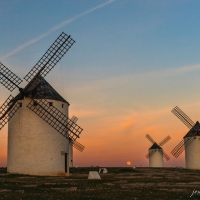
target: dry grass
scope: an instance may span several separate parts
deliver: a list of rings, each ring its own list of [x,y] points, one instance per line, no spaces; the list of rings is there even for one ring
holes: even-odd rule
[[[122,200],[130,199],[145,200],[150,200],[157,199],[161,200],[170,199],[174,200],[185,199],[200,199],[200,194],[195,194],[190,198],[191,195],[194,189],[200,191],[200,170],[188,170],[176,168],[138,168],[134,169],[130,168],[107,168],[109,173],[100,175],[102,179],[100,180],[89,180],[87,179],[89,171],[98,171],[98,168],[71,168],[70,171],[72,175],[68,177],[43,177],[39,176],[17,175],[6,173],[6,169],[2,168],[0,171],[0,199],[13,199],[11,200],[20,199],[51,199],[90,200],[104,199],[107,200],[113,199]]]

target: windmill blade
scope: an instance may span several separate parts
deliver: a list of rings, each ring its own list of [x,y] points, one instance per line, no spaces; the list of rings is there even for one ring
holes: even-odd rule
[[[176,112],[177,111],[173,109],[171,112],[181,120],[189,129],[192,127],[191,124],[186,121],[185,118],[183,118],[180,114]]]
[[[153,145],[155,142],[149,134],[147,134],[146,137]]]
[[[21,103],[19,102],[15,102],[17,103],[13,103],[11,107],[10,106],[8,110],[7,108],[7,112],[5,113],[4,114],[0,119],[0,129],[2,129],[13,116],[21,106]]]
[[[78,121],[78,118],[74,116],[68,121],[67,127],[69,131],[71,129],[75,126],[76,126],[76,122]]]
[[[1,117],[4,116],[8,109],[12,99],[14,98],[11,94],[2,105],[0,108],[0,111]]]
[[[48,72],[55,66],[64,55],[71,47],[74,43],[75,41],[69,36],[63,32],[60,35],[50,47],[42,57],[31,70],[24,78],[25,80],[29,82],[31,80],[36,76],[39,74],[43,76],[41,77],[45,77]]]
[[[72,122],[71,121],[69,118],[56,108],[57,107],[51,106],[49,108],[49,102],[44,99],[33,99],[27,106],[28,108],[34,112],[51,126],[55,129],[61,134],[68,139],[70,138],[73,142],[74,141],[78,138],[81,133],[83,129],[76,124]]]
[[[11,91],[12,92],[17,86],[19,89],[19,85],[22,81],[21,79],[6,67],[0,62],[0,83],[4,85],[7,89]]]
[[[85,146],[84,146],[78,142],[76,141],[72,141],[71,145],[78,150],[82,152],[84,150]]]
[[[171,112],[179,118],[190,130],[195,124],[181,109],[176,106]]]
[[[163,150],[162,153],[162,154],[166,161],[167,159],[167,162],[170,158]]]
[[[74,116],[72,116],[72,118],[70,120],[75,123],[78,121],[78,118]]]
[[[145,156],[148,160],[156,151],[155,149],[154,151],[150,151],[150,153],[149,153]]]
[[[186,148],[188,147],[195,138],[193,137],[189,137],[185,139],[187,140],[184,142],[184,138],[171,152],[171,154],[177,158],[185,149]]]
[[[168,136],[166,138],[162,140],[159,144],[159,146],[162,146],[168,142],[171,138],[172,137]]]
[[[85,146],[84,146],[78,142],[76,141],[72,141],[70,138],[69,140],[71,145],[78,150],[82,152],[84,150]],[[75,123],[77,122],[78,118],[74,116],[70,119],[70,120]]]
[[[56,107],[52,106],[49,107],[49,102],[44,99],[33,99],[27,106],[28,108],[34,112],[50,125],[65,137],[68,139],[70,138],[73,141],[75,141],[78,136],[79,139],[79,136],[83,129],[76,124],[72,122],[71,121],[68,117],[58,110]],[[70,124],[70,129],[68,125],[68,124]]]
[[[177,105],[174,109],[184,117],[191,125],[192,126],[196,125],[195,124],[188,116],[189,115],[186,115]]]
[[[177,145],[176,146],[171,152],[171,154],[177,158],[184,150],[184,140],[183,140]]]

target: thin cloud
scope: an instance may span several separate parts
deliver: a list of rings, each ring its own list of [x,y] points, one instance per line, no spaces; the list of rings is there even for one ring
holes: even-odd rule
[[[99,9],[109,4],[114,2],[116,0],[108,0],[108,1],[99,5],[88,10],[73,17],[62,22],[56,26],[55,26],[45,33],[33,39],[18,47],[9,53],[0,58],[0,60],[2,60],[11,56],[19,52],[25,48],[37,42],[50,34],[55,31],[67,25],[68,24],[73,22],[80,18],[85,16],[86,15]]]
[[[196,65],[190,66],[186,66],[178,68],[174,68],[156,71],[145,72],[134,74],[128,74],[114,77],[110,77],[105,79],[96,80],[92,82],[88,82],[84,84],[82,84],[81,88],[79,84],[76,90],[70,91],[73,93],[80,93],[80,91],[84,91],[82,92],[88,91],[100,89],[104,88],[115,87],[118,85],[121,86],[121,85],[125,85],[130,83],[135,84],[139,82],[145,82],[151,80],[160,79],[168,77],[176,76],[200,70],[200,64]]]

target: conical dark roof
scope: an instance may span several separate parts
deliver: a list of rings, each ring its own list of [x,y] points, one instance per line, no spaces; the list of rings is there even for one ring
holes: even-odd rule
[[[163,149],[156,143],[154,143],[149,149],[149,150],[154,149]]]
[[[184,137],[184,138],[189,137],[196,136],[200,136],[200,123],[197,121],[193,127],[194,128],[191,128],[188,132]]]
[[[46,99],[62,101],[62,102],[70,104],[52,87],[42,76],[38,76],[38,77],[39,78],[35,79],[26,86],[25,90],[27,93],[32,95],[35,99],[39,98]],[[21,96],[20,92],[15,98],[18,98],[18,100]],[[39,79],[39,84],[38,82]]]

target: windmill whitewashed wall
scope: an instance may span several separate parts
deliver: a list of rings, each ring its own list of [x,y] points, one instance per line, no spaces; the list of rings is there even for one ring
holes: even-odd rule
[[[71,148],[67,139],[60,134],[46,122],[27,107],[28,103],[32,100],[29,98],[25,98],[21,100],[22,106],[15,114],[9,122],[8,127],[8,150],[7,171],[11,173],[27,174],[34,175],[64,175],[66,162],[65,157],[62,152],[70,153],[69,150]],[[39,94],[43,91],[42,96],[52,97],[49,99],[45,99],[49,102],[52,102],[55,107],[68,116],[68,108],[69,104],[56,93],[56,91],[49,87],[48,83],[44,79],[41,86],[44,88],[38,87]],[[72,155],[70,155],[67,161],[69,165],[72,159]],[[52,100],[57,94],[60,100]]]
[[[162,151],[163,151],[162,148],[161,148],[158,146],[160,148],[152,147],[155,146],[154,144],[149,150],[149,155],[151,155],[149,158],[149,167],[164,167],[164,163]]]
[[[200,167],[200,136],[194,136],[195,138],[191,143],[185,150],[185,158],[186,168],[189,169],[198,169],[199,171]],[[184,137],[184,142],[187,138],[188,137]]]
[[[159,152],[161,150],[155,150],[156,152],[149,158],[149,167],[164,167],[164,163],[162,154]],[[150,151],[154,151],[154,150],[150,150]]]
[[[69,167],[73,167],[73,145],[71,144],[69,144],[68,153],[69,151]]]

